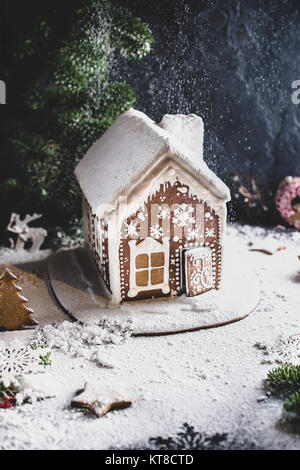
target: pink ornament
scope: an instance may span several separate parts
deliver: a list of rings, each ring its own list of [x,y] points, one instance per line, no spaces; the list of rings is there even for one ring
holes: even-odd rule
[[[277,209],[284,220],[286,220],[289,224],[294,226],[300,230],[300,202],[296,201],[297,202],[292,203],[297,197],[300,198],[300,177],[294,177],[288,176],[281,182],[277,191],[275,200]]]

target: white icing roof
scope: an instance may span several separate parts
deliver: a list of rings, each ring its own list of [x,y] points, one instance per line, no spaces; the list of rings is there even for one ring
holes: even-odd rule
[[[166,115],[159,126],[143,113],[132,108],[128,111],[122,114],[91,148],[77,166],[75,172],[81,188],[91,207],[96,211],[101,204],[114,204],[117,200],[118,195],[130,188],[157,159],[163,151],[169,149],[177,158],[190,166],[194,176],[218,198],[226,201],[230,199],[230,193],[228,188],[207,166],[202,159],[203,149],[203,123],[201,118],[193,114],[187,115]]]

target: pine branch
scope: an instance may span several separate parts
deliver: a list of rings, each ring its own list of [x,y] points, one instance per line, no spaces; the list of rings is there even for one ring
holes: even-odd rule
[[[78,228],[81,217],[81,194],[73,173],[75,165],[84,155],[88,149],[114,121],[120,114],[130,108],[134,103],[135,99],[133,91],[129,85],[110,81],[110,69],[113,58],[120,54],[127,58],[139,58],[148,52],[153,39],[148,27],[121,8],[116,7],[108,0],[84,0],[82,8],[73,11],[72,18],[76,19],[72,28],[61,38],[56,38],[54,25],[48,23],[47,19],[39,19],[38,23],[32,31],[32,37],[26,38],[15,53],[13,64],[18,70],[27,67],[31,60],[41,63],[38,73],[25,83],[31,84],[24,91],[23,101],[20,103],[21,119],[14,123],[13,130],[8,136],[10,140],[10,154],[14,156],[14,164],[18,169],[18,174],[26,174],[21,178],[12,178],[0,184],[0,194],[5,217],[9,218],[10,212],[28,213],[32,211],[41,212],[47,222],[47,228],[60,227],[67,232]]]
[[[284,393],[291,393],[297,391],[300,387],[300,366],[294,366],[290,364],[286,364],[273,370],[269,372],[268,377],[268,384],[272,391],[277,394]]]
[[[288,397],[283,404],[283,409],[284,407],[285,411],[296,413],[298,415],[300,415],[300,388],[299,390],[295,392]]]

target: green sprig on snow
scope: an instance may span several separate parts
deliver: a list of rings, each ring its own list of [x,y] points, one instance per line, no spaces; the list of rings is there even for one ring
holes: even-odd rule
[[[296,413],[298,415],[300,415],[300,366],[296,366],[289,364],[284,365],[276,368],[269,372],[267,382],[267,387],[275,394],[286,397],[286,398],[283,404],[283,407],[285,411]]]

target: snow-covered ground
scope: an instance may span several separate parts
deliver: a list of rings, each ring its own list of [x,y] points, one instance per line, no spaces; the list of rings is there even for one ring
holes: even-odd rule
[[[0,449],[99,449],[148,447],[150,437],[175,435],[184,422],[194,426],[195,430],[205,434],[224,433],[267,449],[300,449],[300,429],[292,425],[290,419],[282,414],[282,401],[264,395],[263,382],[269,370],[274,367],[271,356],[266,356],[263,350],[255,347],[256,343],[273,344],[279,335],[286,337],[300,332],[300,303],[299,299],[300,277],[300,233],[268,230],[235,225],[228,228],[228,236],[235,239],[237,246],[248,248],[249,241],[258,247],[266,243],[265,236],[276,240],[279,246],[284,245],[288,248],[271,255],[253,251],[247,261],[259,277],[261,288],[261,301],[257,309],[247,318],[223,327],[165,336],[134,337],[124,342],[100,344],[98,348],[98,361],[92,354],[74,356],[74,351],[52,349],[52,364],[43,375],[56,388],[56,397],[0,411]],[[113,411],[101,418],[96,417],[88,411],[70,408],[71,400],[87,381],[99,384],[99,388],[109,385],[117,391],[124,391],[134,402],[131,408]],[[34,332],[18,333],[0,335],[8,343],[15,340],[27,342]],[[78,338],[78,327],[74,325],[79,346],[82,339]],[[8,262],[6,258],[1,258],[1,263]],[[239,295],[232,290],[231,296]]]

